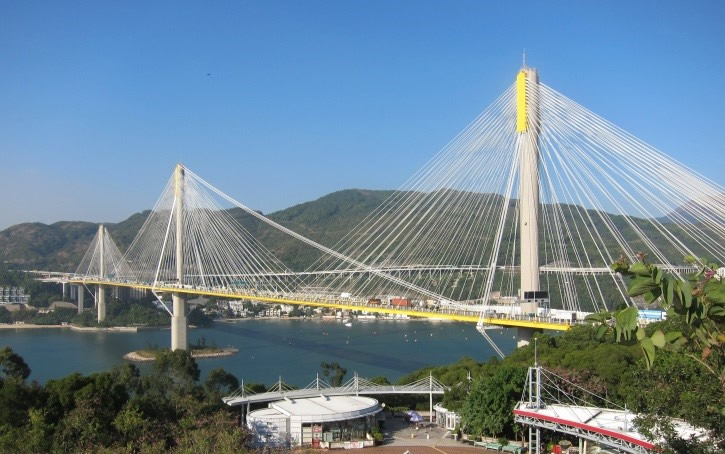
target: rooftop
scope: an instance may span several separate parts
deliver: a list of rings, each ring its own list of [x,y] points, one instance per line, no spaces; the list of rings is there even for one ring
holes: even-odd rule
[[[262,419],[280,416],[298,418],[305,422],[316,422],[346,420],[374,414],[382,410],[377,400],[372,398],[359,396],[327,396],[321,395],[316,397],[297,399],[286,399],[270,403],[269,408],[254,411],[249,414],[250,419],[258,418]]]
[[[521,414],[527,414],[537,418],[581,428],[630,442],[649,449],[654,449],[654,444],[638,431],[633,421],[639,415],[621,410],[604,409],[592,407],[563,405],[558,404],[548,405],[543,408],[536,409],[528,408],[520,403],[514,413]],[[687,439],[693,436],[702,436],[705,431],[694,427],[681,420],[674,419],[672,422],[675,430],[681,438]]]

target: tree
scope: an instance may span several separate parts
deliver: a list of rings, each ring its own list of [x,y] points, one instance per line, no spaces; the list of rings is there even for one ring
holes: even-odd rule
[[[31,371],[29,367],[22,357],[18,355],[9,347],[4,347],[0,352],[0,367],[3,375],[0,378],[9,377],[24,380],[30,375]]]
[[[342,385],[345,376],[348,370],[344,368],[337,362],[330,363],[322,362],[320,366],[321,366],[324,376],[330,378],[330,384],[334,387],[338,387]]]
[[[175,350],[173,351],[162,351],[157,357],[152,369],[154,375],[172,379],[175,381],[181,380],[194,382],[199,380],[200,372],[198,365],[192,357],[190,352],[183,350]]]
[[[139,441],[144,439],[151,430],[153,422],[146,418],[140,410],[134,406],[127,406],[117,414],[113,421],[113,425],[123,438],[127,446],[135,444]]]
[[[257,393],[255,394],[263,393],[267,391],[267,387],[262,383],[245,383],[245,389],[252,393]]]
[[[0,307],[0,323],[12,323],[12,318],[10,312],[4,307]]]
[[[368,380],[371,382],[378,385],[391,385],[390,381],[384,376],[377,376],[370,379]]]
[[[27,385],[18,377],[11,376],[0,380],[0,433],[4,428],[15,427],[22,427],[28,420],[28,411],[32,404],[35,397]]]
[[[212,319],[201,310],[192,310],[188,316],[188,320],[189,324],[199,327],[208,327],[214,324]]]
[[[512,410],[520,399],[526,378],[527,368],[522,366],[514,366],[503,363],[490,378],[479,378],[474,383],[472,389],[461,410],[462,421],[468,432],[477,435],[483,435],[496,436],[504,434],[513,435],[513,415]]]
[[[214,368],[209,374],[205,382],[205,386],[208,392],[215,396],[224,394],[228,394],[239,388],[239,381],[234,375],[221,368]]]
[[[618,342],[631,342],[638,341],[648,367],[652,367],[657,349],[668,349],[681,352],[706,368],[720,383],[721,389],[725,392],[725,283],[717,273],[718,266],[700,258],[699,271],[688,276],[685,281],[664,273],[659,267],[646,263],[644,254],[639,254],[640,262],[630,265],[624,257],[613,264],[612,269],[630,279],[628,294],[633,297],[643,296],[647,303],[659,302],[662,308],[672,315],[680,316],[685,323],[685,331],[673,330],[665,332],[657,330],[649,335],[637,324],[638,310],[633,306],[610,313],[606,312],[591,315],[586,318],[597,325],[599,338],[613,332]],[[685,260],[694,265],[699,262],[691,256]]]
[[[443,407],[451,411],[459,411],[464,404],[468,396],[469,390],[468,383],[462,382],[446,391],[443,397],[442,402]]]
[[[712,444],[725,449],[722,419],[725,415],[725,284],[717,272],[718,266],[704,258],[697,260],[693,257],[685,257],[686,262],[698,266],[698,271],[689,275],[683,280],[665,273],[657,267],[646,262],[644,254],[638,254],[639,262],[631,265],[623,258],[613,264],[612,269],[630,279],[628,294],[633,297],[643,297],[647,303],[658,303],[668,314],[668,321],[649,328],[638,327],[638,309],[634,307],[623,308],[612,313],[606,312],[591,315],[587,317],[597,328],[597,336],[613,335],[618,343],[639,343],[649,375],[642,377],[641,383],[654,376],[659,378],[651,388],[638,388],[636,379],[629,396],[645,413],[635,421],[644,433],[652,439],[664,440],[661,447],[671,452],[706,452]],[[669,417],[683,417],[689,422],[710,430],[708,441],[684,440],[676,435]],[[705,373],[711,380],[698,380]],[[718,385],[714,388],[710,385],[714,378]],[[665,366],[667,373],[657,372]],[[677,384],[674,389],[667,390],[673,383]]]

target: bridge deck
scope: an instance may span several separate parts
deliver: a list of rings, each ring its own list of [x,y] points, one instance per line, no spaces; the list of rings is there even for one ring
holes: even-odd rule
[[[498,314],[481,318],[480,312],[454,309],[400,308],[384,305],[371,305],[364,302],[357,302],[352,300],[336,301],[331,297],[325,297],[313,299],[298,295],[264,295],[240,292],[235,290],[194,288],[171,286],[167,284],[154,286],[149,284],[89,279],[68,279],[71,284],[102,285],[151,290],[158,292],[173,292],[185,294],[252,300],[271,303],[299,305],[386,314],[476,323],[480,320],[487,324],[505,327],[520,327],[538,329],[566,331],[573,325],[571,321],[540,317],[503,314]]]

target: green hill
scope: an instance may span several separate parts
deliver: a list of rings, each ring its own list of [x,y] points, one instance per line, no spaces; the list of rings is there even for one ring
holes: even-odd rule
[[[69,272],[74,272],[97,231],[98,223],[61,221],[49,225],[41,223],[23,223],[12,226],[0,232],[0,262],[12,267],[27,269],[42,269]],[[351,189],[334,192],[314,201],[307,202],[270,214],[270,218],[322,244],[333,245],[393,192]],[[239,209],[231,209],[231,213],[248,230],[292,269],[303,269],[317,255],[314,249],[302,245],[296,240],[268,226]],[[106,224],[112,237],[123,252],[128,247],[148,215],[149,210],[132,215],[124,221]]]
[[[0,262],[12,267],[27,269],[44,269],[71,272],[75,270],[97,230],[98,224],[86,222],[63,222],[48,225],[40,223],[25,223],[16,225],[0,232]],[[334,248],[337,242],[391,195],[393,191],[350,189],[331,193],[316,200],[300,204],[269,214],[269,218],[319,243]],[[293,270],[303,270],[321,255],[318,251],[260,221],[239,208],[234,208],[229,211],[248,231]],[[122,222],[106,225],[121,251],[125,251],[148,216],[149,211],[134,214]],[[564,238],[570,261],[576,264],[575,250],[584,251],[592,260],[592,266],[609,266],[599,260],[596,246],[589,235],[584,234],[581,238]],[[672,261],[680,261],[679,254],[649,221],[635,218],[634,222]],[[433,227],[428,231],[423,232],[419,238],[427,241],[432,257],[448,244],[451,234],[443,227]],[[610,219],[634,250],[649,252],[636,233],[622,216],[609,215]],[[587,228],[577,213],[581,208],[562,204],[558,209],[563,215],[567,224],[575,231],[585,232]],[[508,233],[514,229],[513,209],[511,208],[500,250],[509,250],[509,242],[516,240]],[[610,251],[618,251],[617,240],[604,228],[600,228],[601,240]],[[478,263],[482,251],[469,250],[457,259],[461,264]],[[472,231],[462,233],[471,244],[491,244],[491,239]],[[445,216],[468,218],[468,214],[451,211]],[[599,220],[599,212],[587,209],[590,219]],[[546,253],[543,239],[540,254],[543,261]],[[669,230],[677,235],[678,227],[670,223]],[[419,209],[425,211],[426,205],[422,204]]]

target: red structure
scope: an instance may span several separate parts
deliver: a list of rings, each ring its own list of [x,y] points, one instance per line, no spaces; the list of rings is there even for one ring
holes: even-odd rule
[[[392,306],[401,307],[412,307],[412,304],[410,300],[406,298],[391,298],[390,302]]]

